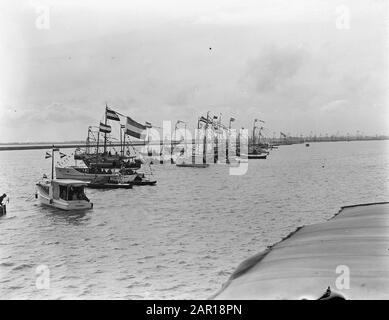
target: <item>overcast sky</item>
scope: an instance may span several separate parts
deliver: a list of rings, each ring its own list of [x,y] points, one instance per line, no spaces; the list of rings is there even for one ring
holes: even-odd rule
[[[268,135],[281,131],[292,134],[355,134],[356,130],[368,134],[389,134],[388,81],[388,6],[385,0],[322,1],[318,0],[294,1],[239,0],[147,1],[46,1],[33,0],[0,2],[0,142],[19,141],[60,141],[85,139],[88,125],[96,125],[102,119],[106,102],[114,109],[142,122],[148,121],[161,127],[162,120],[185,120],[195,127],[198,116],[209,111],[221,115],[225,123],[232,116],[237,119],[235,127],[250,127],[254,118],[265,119]],[[49,7],[49,29],[42,29],[42,6]],[[347,11],[350,15],[348,23],[341,19]]]

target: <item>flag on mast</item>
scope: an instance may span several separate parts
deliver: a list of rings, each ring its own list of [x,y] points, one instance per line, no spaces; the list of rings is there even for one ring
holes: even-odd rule
[[[139,139],[145,139],[147,127],[135,121],[129,117],[127,117],[126,126],[126,134]]]
[[[119,115],[114,111],[110,109],[107,106],[106,111],[106,118],[110,120],[116,121],[120,121]]]
[[[111,131],[111,126],[100,122],[99,131],[105,133],[110,133]]]
[[[209,124],[211,123],[208,119],[202,116],[201,116],[199,120],[201,122],[203,122]]]

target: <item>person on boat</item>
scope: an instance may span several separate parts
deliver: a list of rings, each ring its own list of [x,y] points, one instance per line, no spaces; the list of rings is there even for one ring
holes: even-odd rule
[[[7,196],[5,193],[1,196],[0,197],[0,205],[3,205],[4,198],[5,200]]]

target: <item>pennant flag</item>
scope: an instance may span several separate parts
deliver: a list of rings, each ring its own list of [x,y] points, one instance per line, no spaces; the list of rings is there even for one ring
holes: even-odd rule
[[[45,159],[50,158],[52,157],[50,153],[46,152]]]
[[[60,158],[66,157],[67,155],[63,153],[60,152]]]
[[[106,108],[106,118],[112,120],[116,121],[120,121],[120,119],[117,113],[114,111],[108,108]]]
[[[208,119],[202,116],[201,117],[199,121],[202,122],[209,124],[210,122]]]
[[[149,122],[145,122],[145,126],[148,128],[152,128],[152,124]]]
[[[126,134],[139,139],[144,139],[146,134],[145,130],[146,130],[147,127],[135,121],[129,117],[127,117],[126,128]]]
[[[110,125],[106,125],[100,122],[99,131],[105,133],[110,133],[111,131],[111,127]]]

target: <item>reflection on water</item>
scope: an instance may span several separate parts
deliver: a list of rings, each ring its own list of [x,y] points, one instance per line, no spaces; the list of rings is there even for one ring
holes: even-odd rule
[[[243,176],[229,176],[227,166],[217,165],[204,169],[180,168],[169,165],[154,166],[157,185],[114,190],[87,190],[87,195],[95,205],[93,210],[76,213],[68,213],[39,205],[33,196],[35,183],[44,173],[50,171],[50,161],[46,161],[42,150],[0,152],[0,166],[3,172],[0,178],[0,192],[6,192],[10,197],[7,216],[0,217],[0,293],[2,298],[65,299],[109,298],[120,299],[171,298],[207,298],[220,288],[241,261],[279,240],[301,225],[323,221],[337,212],[340,206],[368,202],[388,201],[389,171],[389,144],[385,141],[362,142],[312,143],[308,149],[303,145],[282,146],[271,153],[267,160],[250,160],[247,174]],[[50,290],[37,290],[36,285],[36,267],[44,264],[50,269]]]

